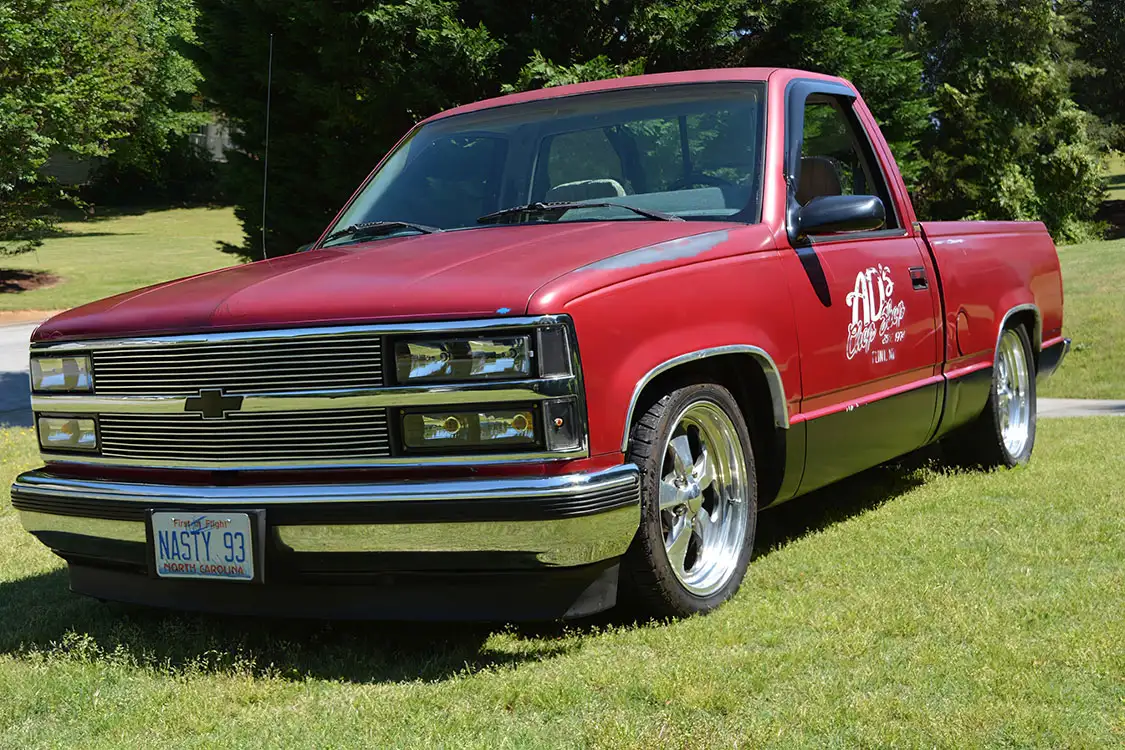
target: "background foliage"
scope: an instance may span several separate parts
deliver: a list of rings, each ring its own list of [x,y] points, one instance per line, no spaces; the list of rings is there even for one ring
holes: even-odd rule
[[[336,0],[314,4],[300,0],[0,0],[0,191],[4,191],[0,236],[15,236],[42,227],[44,204],[56,193],[37,174],[48,153],[63,149],[82,155],[116,153],[102,175],[107,184],[160,187],[145,192],[178,200],[194,192],[174,189],[195,173],[178,148],[206,108],[228,117],[235,135],[222,186],[251,240],[229,250],[249,259],[262,256],[261,227],[267,57],[270,34],[275,41],[268,252],[286,254],[315,238],[379,158],[418,120],[450,106],[510,91],[618,76],[706,67],[787,65],[841,75],[854,81],[879,120],[925,218],[1043,219],[1060,241],[1082,239],[1098,230],[1091,220],[1102,198],[1102,167],[1109,142],[1125,146],[1125,79],[1115,71],[1125,51],[1121,0],[569,0]],[[136,191],[108,191],[122,200]],[[181,53],[193,41],[190,63]],[[197,88],[204,106],[191,104]]]
[[[52,213],[45,209],[67,196],[40,171],[53,154],[69,154],[79,158],[107,157],[125,143],[126,161],[144,165],[167,146],[168,139],[197,126],[200,114],[191,111],[190,100],[199,74],[175,47],[176,40],[190,41],[196,11],[191,0],[3,0],[0,4],[0,241],[0,253],[27,250],[55,225]]]
[[[1102,202],[1102,145],[1097,139],[1096,117],[1080,109],[1070,96],[1072,77],[1087,70],[1075,59],[1070,41],[1072,19],[1062,15],[1049,2],[998,2],[994,0],[914,0],[911,9],[911,47],[925,65],[924,81],[936,107],[936,121],[923,142],[928,161],[918,193],[920,215],[990,219],[1044,220],[1058,239],[1075,241],[1087,238],[1091,228],[1085,223]]]
[[[141,100],[139,73],[149,61],[138,37],[124,20],[124,7],[95,0],[75,0],[59,3],[48,0],[9,0],[0,6],[0,236],[20,240],[18,248],[26,248],[52,223],[49,215],[42,212],[43,205],[58,197],[58,192],[38,172],[54,150],[67,150],[81,157],[107,154],[109,140],[124,133]]]
[[[1076,102],[1101,118],[1109,130],[1108,136],[1118,150],[1125,150],[1125,77],[1120,70],[1125,57],[1125,3],[1120,0],[1073,0],[1073,22],[1072,39],[1076,47],[1079,60],[1087,65],[1074,89]]]
[[[201,15],[198,63],[205,77],[202,91],[232,120],[235,151],[229,154],[227,189],[249,238],[248,247],[235,249],[250,257],[261,257],[262,177],[269,36],[274,35],[268,248],[271,256],[289,253],[315,238],[379,158],[417,120],[439,110],[495,92],[499,87],[492,82],[500,46],[482,26],[460,22],[455,3],[436,0],[407,0],[401,3],[346,2],[310,3],[303,0],[198,0]]]
[[[855,10],[848,1],[808,2],[576,0],[564,4],[535,0],[516,5],[500,0],[369,2],[354,0],[311,9],[299,0],[236,2],[198,0],[202,12],[200,65],[205,74],[204,91],[236,124],[241,155],[233,156],[228,191],[251,238],[260,237],[265,84],[268,34],[275,33],[274,108],[270,147],[269,254],[286,253],[315,238],[380,156],[418,119],[450,106],[502,92],[647,72],[741,65],[792,65],[850,75],[866,93],[911,176],[919,174],[921,159],[916,147],[929,121],[930,104],[918,85],[922,69],[896,33],[900,10],[898,0],[874,0]],[[257,238],[235,251],[249,258],[262,257]]]

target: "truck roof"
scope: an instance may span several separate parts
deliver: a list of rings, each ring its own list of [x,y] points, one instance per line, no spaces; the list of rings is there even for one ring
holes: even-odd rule
[[[764,82],[779,74],[784,79],[803,77],[835,81],[851,88],[851,84],[843,79],[800,70],[781,68],[755,67],[751,68],[732,68],[697,70],[624,77],[531,90],[473,102],[440,112],[423,121],[427,122],[475,111],[539,100],[558,98],[607,90],[692,83],[741,82]]]

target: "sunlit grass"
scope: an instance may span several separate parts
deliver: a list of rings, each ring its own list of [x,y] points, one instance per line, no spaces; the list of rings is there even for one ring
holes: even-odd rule
[[[6,269],[49,273],[61,279],[56,285],[29,291],[0,293],[0,310],[36,310],[45,311],[65,309],[140,287],[237,263],[237,258],[218,250],[218,241],[241,244],[242,232],[231,208],[192,208],[151,211],[61,224],[62,236],[47,239],[38,251],[16,256],[0,256],[0,276]]]
[[[1125,240],[1059,248],[1064,284],[1064,334],[1072,339],[1073,347],[1071,353],[1055,376],[1040,389],[1040,396],[1087,398],[1125,399],[1125,270]]]
[[[20,530],[2,489],[0,499],[0,747],[588,747],[1110,747],[1125,744],[1125,419],[1041,421],[1036,457],[1027,469],[989,474],[943,474],[930,469],[883,468],[761,516],[760,551],[737,598],[713,615],[665,624],[508,627],[292,623],[155,613],[107,606],[70,595],[57,562]],[[36,460],[30,430],[0,431],[0,484]]]

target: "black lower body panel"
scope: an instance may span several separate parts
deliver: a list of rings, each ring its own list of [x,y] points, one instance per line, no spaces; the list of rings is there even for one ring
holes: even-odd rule
[[[614,560],[596,564],[552,570],[460,573],[393,572],[349,577],[336,576],[257,584],[222,581],[170,580],[154,578],[136,570],[71,563],[69,569],[71,591],[105,600],[171,609],[224,614],[323,619],[367,619],[413,621],[523,621],[569,619],[590,615],[615,606],[619,565]]]
[[[1050,377],[1059,367],[1069,352],[1071,345],[1071,339],[1062,339],[1056,343],[1043,348],[1038,357],[1037,372],[1037,379],[1041,381]]]

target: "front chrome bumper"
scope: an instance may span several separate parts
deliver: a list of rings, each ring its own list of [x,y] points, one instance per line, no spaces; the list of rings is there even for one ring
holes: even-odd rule
[[[276,557],[279,569],[301,572],[303,560],[323,561],[326,557],[346,558],[361,569],[439,569],[447,564],[459,569],[524,569],[586,565],[623,555],[639,526],[640,483],[637,467],[627,464],[598,472],[555,476],[349,484],[206,486],[127,483],[57,476],[44,469],[21,474],[12,486],[12,501],[26,529],[67,560],[85,565],[103,563],[143,570],[147,564],[146,520],[151,509],[264,510],[267,530],[267,571]]]

